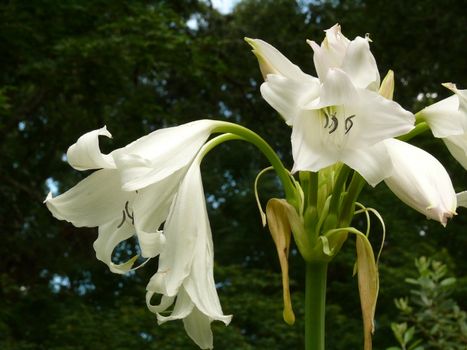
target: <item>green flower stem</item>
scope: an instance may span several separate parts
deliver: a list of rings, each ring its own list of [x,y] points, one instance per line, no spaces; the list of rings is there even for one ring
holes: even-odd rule
[[[402,141],[407,141],[429,130],[429,127],[427,123],[422,121],[416,125],[414,129],[413,129],[408,133],[404,135],[398,136],[400,137],[396,138]]]
[[[306,265],[305,314],[305,350],[325,350],[325,309],[327,270],[328,264],[327,262],[307,262]]]
[[[309,204],[314,207],[317,207],[318,197],[318,187],[319,183],[318,172],[311,172],[310,175],[310,179],[309,198]]]
[[[360,194],[366,183],[364,179],[358,172],[354,171],[343,206],[341,212],[341,216],[339,222],[339,226],[346,226],[350,225],[350,223],[353,217],[355,208],[355,204]]]
[[[234,134],[228,133],[221,135],[214,138],[208,141],[200,150],[199,155],[201,159],[214,148],[224,142],[234,140],[244,140],[242,137]]]
[[[337,218],[341,196],[345,189],[345,184],[349,175],[350,169],[347,165],[343,164],[343,165],[339,172],[338,176],[334,185],[332,196],[329,209],[329,213],[335,215]]]
[[[266,157],[276,172],[283,186],[287,200],[296,207],[299,205],[298,201],[298,197],[295,186],[292,181],[290,174],[286,169],[278,156],[266,141],[257,134],[249,129],[234,123],[224,122],[220,122],[220,125],[215,128],[212,132],[215,133],[230,133],[239,136],[244,140],[249,142],[256,146]]]

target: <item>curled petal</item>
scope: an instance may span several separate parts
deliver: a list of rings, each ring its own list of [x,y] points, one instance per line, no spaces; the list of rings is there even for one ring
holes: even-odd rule
[[[162,324],[166,322],[179,319],[183,319],[189,315],[192,311],[194,307],[193,303],[186,292],[182,287],[176,297],[175,304],[174,308],[170,315],[171,316],[164,316],[159,313],[157,315],[158,324]],[[164,306],[169,303],[171,297],[164,299],[163,304]]]
[[[138,256],[133,257],[126,262],[121,264],[116,264],[112,262],[112,253],[118,244],[130,238],[134,235],[134,227],[128,222],[124,222],[120,225],[121,219],[118,219],[104,224],[99,227],[99,234],[97,239],[93,244],[96,254],[97,259],[107,264],[110,270],[115,273],[122,274],[128,272],[132,267]]]
[[[102,154],[99,147],[98,137],[101,136],[112,137],[105,126],[103,128],[92,131],[85,134],[78,139],[76,143],[69,147],[67,153],[67,158],[70,165],[77,170],[85,170],[105,168],[111,169],[116,167],[111,155]]]

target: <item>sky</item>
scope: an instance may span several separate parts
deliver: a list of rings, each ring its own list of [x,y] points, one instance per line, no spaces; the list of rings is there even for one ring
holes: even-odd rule
[[[240,0],[211,0],[211,2],[214,8],[218,10],[220,13],[225,14],[232,12],[232,11],[234,7]]]

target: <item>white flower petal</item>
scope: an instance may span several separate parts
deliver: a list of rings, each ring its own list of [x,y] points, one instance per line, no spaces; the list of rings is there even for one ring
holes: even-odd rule
[[[199,208],[198,217],[198,233],[195,248],[194,246],[195,254],[191,266],[191,272],[184,282],[184,286],[191,299],[195,305],[203,314],[208,315],[211,319],[220,320],[227,325],[231,321],[231,316],[224,316],[221,307],[216,288],[214,278],[214,252],[211,231],[204,196],[196,198],[200,201],[191,202],[195,207]]]
[[[253,47],[253,52],[258,58],[262,72],[265,77],[269,74],[277,74],[292,80],[301,81],[307,81],[314,78],[304,73],[300,68],[285,57],[281,52],[271,45],[264,41],[259,39],[252,39],[246,38],[247,42]],[[270,80],[268,76],[266,80]]]
[[[302,113],[296,120],[293,127],[291,139],[292,143],[292,150],[294,161],[294,166],[291,172],[302,171],[317,171],[338,161],[340,157],[340,151],[334,144],[325,141],[328,135],[328,130],[322,127],[319,111],[311,110]]]
[[[350,149],[346,149],[342,156],[342,161],[350,167],[355,170],[373,187],[392,174],[393,169],[391,159],[388,153],[384,142],[379,142],[366,149],[363,148],[354,150]]]
[[[456,195],[450,177],[440,162],[431,155],[423,150],[404,142],[394,139],[384,140],[393,164],[394,168],[393,174],[385,180],[389,188],[405,203],[416,210],[430,218],[438,221],[445,226],[448,218],[451,218],[455,213],[457,202]]]
[[[325,30],[326,36],[320,47],[315,41],[307,41],[313,49],[314,53],[313,59],[318,76],[321,80],[325,80],[328,70],[331,68],[341,67],[346,53],[347,48],[350,42],[341,32],[341,28],[338,23],[329,29]]]
[[[380,84],[380,77],[375,59],[370,50],[368,40],[360,37],[358,37],[352,40],[347,48],[344,59],[343,58],[342,68],[350,77],[353,83],[357,87],[377,91]]]
[[[162,295],[160,303],[156,305],[152,304],[151,303],[151,299],[155,293],[154,291],[148,290],[146,294],[146,303],[149,310],[154,313],[159,313],[163,312],[172,305],[175,299],[175,297],[169,297],[165,295]]]
[[[387,99],[374,92],[367,90],[359,89],[359,98],[355,101],[358,103],[353,106],[356,116],[353,120],[353,129],[348,133],[351,140],[348,142],[349,146],[356,148],[364,148],[388,138],[396,137],[407,133],[414,128],[415,117],[409,112],[404,109],[397,103]]]
[[[467,171],[467,133],[461,135],[450,136],[443,139],[443,140],[451,154]]]
[[[435,137],[442,138],[449,136],[467,133],[467,113],[463,113],[459,108],[459,99],[458,95],[453,95],[425,108],[420,112],[430,127]]]
[[[134,214],[134,223],[143,257],[154,257],[160,253],[165,243],[165,235],[159,229],[162,223],[166,220],[175,195],[178,190],[182,175],[186,172],[182,168],[172,175],[141,190],[138,190],[138,194],[135,198],[132,207]]]
[[[457,193],[457,202],[458,206],[461,206],[467,208],[467,191],[462,191],[464,192]]]
[[[132,237],[135,231],[134,228],[129,221],[124,218],[119,218],[99,226],[99,234],[97,239],[94,243],[93,246],[95,250],[97,259],[107,264],[110,270],[115,273],[122,274],[127,272],[132,268],[133,264],[137,257],[137,256],[124,263],[118,265],[112,262],[112,253],[118,244]]]
[[[66,192],[54,198],[49,194],[45,202],[48,208],[56,219],[70,221],[75,227],[95,227],[114,220],[121,217],[126,202],[132,199],[133,193],[121,191],[120,186],[120,178],[117,170],[109,169],[103,169],[95,172],[83,180]]]
[[[84,170],[104,168],[108,168],[110,169],[115,168],[115,164],[111,155],[102,154],[99,147],[98,137],[101,136],[112,137],[104,125],[104,127],[87,133],[79,138],[76,143],[69,147],[67,153],[67,160],[72,167],[78,170]]]
[[[323,83],[318,106],[312,103],[304,108],[311,108],[315,109],[329,106],[348,105],[353,105],[357,99],[358,101],[358,93],[350,78],[343,70],[336,68],[329,69]]]
[[[158,271],[166,272],[165,285],[166,294],[172,296],[176,294],[183,282],[191,272],[193,260],[194,256],[200,253],[196,248],[198,239],[209,228],[204,217],[205,213],[203,204],[205,200],[201,179],[199,164],[196,160],[189,169],[180,185],[178,192],[171,207],[170,212],[164,227],[164,232],[166,239],[166,245],[159,258],[159,266]]]
[[[261,84],[261,93],[264,99],[277,111],[278,111],[285,120],[288,125],[292,125],[295,119],[301,111],[302,106],[306,105],[318,97],[320,89],[318,81],[295,81],[279,75],[270,74],[266,83]]]
[[[190,164],[201,147],[207,140],[212,130],[221,123],[213,120],[200,120],[170,128],[160,129],[130,144],[123,149],[113,153],[114,158],[118,167],[122,172],[123,189],[128,191],[141,189],[171,175],[178,170]]]
[[[187,333],[194,342],[202,349],[213,349],[213,336],[210,325],[212,321],[210,318],[201,312],[195,307],[194,307],[191,313],[187,317],[183,319],[184,327]]]
[[[166,322],[185,318],[193,311],[194,305],[186,292],[183,288],[180,288],[178,295],[177,295],[174,308],[170,316],[164,316],[157,312],[157,319],[159,324],[162,324]],[[166,305],[170,300],[169,298],[165,298],[162,305]]]

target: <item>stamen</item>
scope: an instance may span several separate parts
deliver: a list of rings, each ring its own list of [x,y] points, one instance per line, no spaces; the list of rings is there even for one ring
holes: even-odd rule
[[[332,129],[329,132],[329,134],[331,134],[336,131],[336,130],[338,126],[338,120],[335,115],[337,114],[335,113],[333,113],[332,116],[332,123],[330,127]]]
[[[324,112],[325,118],[326,116],[324,128],[327,128],[329,124],[329,120],[330,120],[329,116],[325,110]]]
[[[132,212],[130,215],[129,209],[128,207],[129,203],[130,202],[126,201],[125,206],[125,211],[127,216],[132,220],[132,224],[134,225],[134,216]]]
[[[349,117],[345,119],[345,130],[346,128],[345,134],[347,134],[353,126],[354,122],[353,124],[352,118],[353,118],[357,115],[353,115],[349,116]]]
[[[126,219],[126,217],[125,210],[122,210],[122,214],[123,214],[122,220],[118,226],[116,227],[118,228],[122,227]]]

